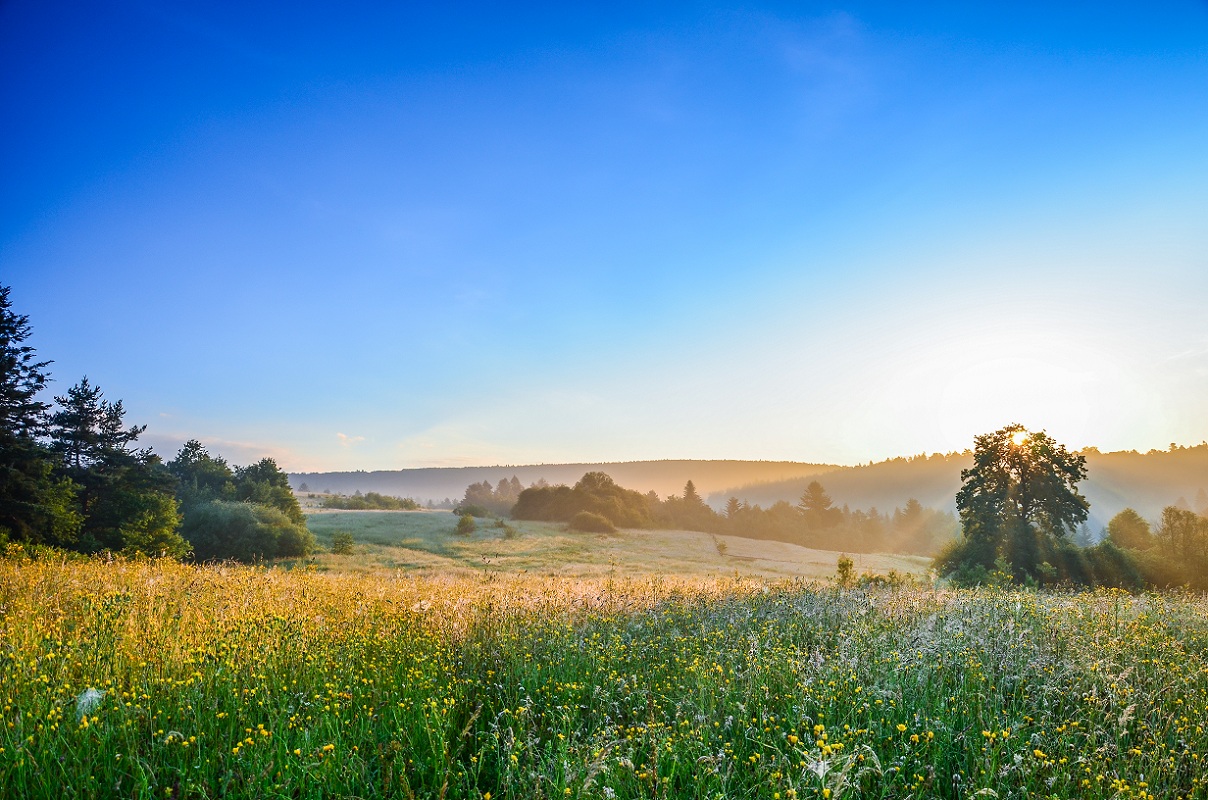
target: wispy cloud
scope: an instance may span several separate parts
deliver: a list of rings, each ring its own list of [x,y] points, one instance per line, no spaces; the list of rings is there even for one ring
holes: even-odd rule
[[[349,436],[343,433],[337,432],[336,435],[340,442],[341,446],[346,447],[351,447],[358,443],[365,441],[365,436]]]

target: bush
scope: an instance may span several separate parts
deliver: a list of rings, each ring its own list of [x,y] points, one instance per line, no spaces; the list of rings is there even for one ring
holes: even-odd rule
[[[192,546],[195,558],[200,561],[227,560],[250,562],[280,557],[300,557],[313,551],[315,546],[313,536],[305,526],[297,524],[280,509],[253,503],[221,501],[213,501],[195,506],[186,513],[180,532]]]
[[[476,530],[477,526],[476,522],[473,516],[468,514],[463,514],[459,519],[456,528],[456,533],[460,535],[467,535],[471,534]]]
[[[836,583],[841,587],[851,587],[855,582],[854,561],[846,554],[842,554],[838,559],[837,564]]]
[[[611,521],[603,515],[587,511],[581,511],[573,516],[569,523],[570,529],[583,532],[611,533],[617,530]]]
[[[354,538],[350,532],[340,531],[333,534],[332,540],[331,553],[339,555],[351,555],[354,551]]]

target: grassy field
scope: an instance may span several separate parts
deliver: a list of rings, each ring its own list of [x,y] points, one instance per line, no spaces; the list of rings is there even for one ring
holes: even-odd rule
[[[324,555],[315,560],[318,568],[345,571],[370,571],[384,568],[461,575],[489,572],[513,573],[536,572],[581,577],[650,574],[667,574],[700,576],[724,574],[772,578],[822,578],[834,575],[838,554],[781,543],[684,531],[625,530],[607,535],[570,532],[562,524],[508,521],[514,535],[486,520],[480,520],[477,532],[465,537],[454,534],[458,518],[449,512],[390,512],[362,511],[314,513],[307,520],[319,543],[328,548],[336,531],[351,532],[357,545],[355,557]],[[930,561],[921,557],[885,555],[852,555],[858,572],[887,573],[891,570],[922,577],[926,574]]]
[[[1192,798],[1207,794],[1208,604],[1200,598],[1103,592],[1075,595],[924,590],[843,590],[806,583],[733,578],[586,578],[480,573],[460,577],[92,561],[59,563],[0,560],[0,783],[5,797],[510,798],[954,798],[977,797]]]

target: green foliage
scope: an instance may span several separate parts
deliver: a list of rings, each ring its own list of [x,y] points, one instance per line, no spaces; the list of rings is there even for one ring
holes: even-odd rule
[[[614,526],[645,528],[652,527],[651,502],[648,496],[619,486],[603,472],[589,472],[572,488],[564,485],[531,487],[522,491],[511,515],[517,519],[568,522],[579,512],[588,511],[607,518]]]
[[[781,502],[766,510],[731,498],[723,517],[704,503],[690,480],[682,496],[672,496],[661,502],[654,492],[645,495],[617,486],[607,474],[596,472],[587,474],[572,488],[564,485],[532,487],[523,491],[511,514],[515,519],[567,522],[581,510],[601,514],[618,527],[630,527],[689,530],[787,542],[816,548],[865,553],[886,552],[931,554],[956,536],[956,523],[951,514],[923,507],[913,499],[891,516],[872,509],[865,511],[834,508],[820,484],[811,484],[806,510]]]
[[[1149,549],[1156,543],[1148,522],[1144,519],[1132,508],[1126,508],[1113,517],[1106,527],[1107,537],[1118,547],[1139,550]]]
[[[354,538],[352,534],[346,531],[341,531],[333,534],[332,538],[331,553],[339,555],[350,555],[354,553]]]
[[[72,547],[78,540],[84,518],[76,499],[81,488],[65,476],[55,476],[50,453],[33,441],[0,433],[0,438],[8,439],[0,449],[0,531],[15,541],[59,547]]]
[[[179,559],[189,555],[190,545],[178,532],[181,519],[175,498],[155,491],[134,496],[141,505],[141,510],[127,512],[118,533],[123,544],[122,553],[128,556],[168,557]]]
[[[1086,520],[1089,505],[1075,485],[1086,477],[1085,457],[1070,452],[1042,432],[1032,434],[1019,425],[1009,425],[993,433],[975,437],[974,465],[960,474],[963,484],[956,499],[965,537],[969,542],[964,558],[987,567],[999,556],[1006,557],[1016,578],[1036,577],[1045,547],[1053,540],[1074,532]]]
[[[1163,510],[1159,526],[1155,533],[1156,538],[1165,552],[1188,563],[1203,561],[1208,554],[1208,520],[1187,509],[1171,506]]]
[[[9,287],[0,286],[0,535],[22,542],[66,546],[76,542],[83,518],[76,504],[78,488],[68,479],[53,472],[54,458],[37,439],[46,430],[48,405],[37,398],[50,379],[45,369],[50,362],[37,360],[35,349],[25,343],[31,332],[28,317],[12,312]]]
[[[588,511],[582,511],[575,514],[569,522],[570,529],[583,532],[606,533],[613,533],[617,530],[615,525],[606,517],[600,514]]]
[[[363,494],[357,490],[352,496],[335,495],[324,498],[320,504],[325,508],[344,510],[417,510],[421,507],[418,502],[410,498],[401,498],[383,495],[373,491]]]
[[[870,584],[859,591],[836,592],[798,583],[552,578],[365,575],[155,564],[58,563],[0,562],[0,636],[7,647],[0,674],[12,727],[0,726],[0,776],[6,797],[211,797],[251,797],[584,798],[961,798],[1203,798],[1208,742],[1196,727],[1208,711],[1203,598],[1183,594],[1132,596],[1116,591],[1047,594],[997,589],[935,592]],[[91,695],[86,724],[80,702]]]
[[[835,579],[837,584],[841,587],[847,588],[855,584],[855,565],[852,559],[846,554],[842,554],[838,559]]]
[[[306,527],[297,524],[279,509],[254,503],[216,500],[201,504],[191,509],[182,526],[182,533],[192,547],[194,556],[198,561],[233,560],[248,563],[276,558],[305,556],[314,550],[314,538]]]
[[[182,508],[187,509],[197,504],[215,500],[234,500],[236,492],[233,472],[224,459],[211,456],[199,441],[192,439],[185,443],[174,459],[166,464],[167,469],[177,480],[177,496]]]
[[[35,349],[25,343],[32,331],[27,316],[16,314],[11,308],[10,287],[0,286],[0,431],[7,437],[31,441],[44,430],[48,405],[37,398],[50,379],[45,370],[50,361],[37,361]]]
[[[277,509],[295,524],[305,526],[305,516],[289,484],[288,475],[279,468],[274,459],[266,457],[252,465],[234,468],[235,499],[242,501],[263,505]]]
[[[146,426],[125,427],[122,401],[111,403],[105,400],[101,389],[85,378],[54,400],[61,406],[50,418],[51,449],[59,460],[59,473],[79,487],[76,497],[76,508],[82,521],[76,547],[88,553],[105,550],[150,554],[182,552],[186,548],[175,532],[178,522],[173,494],[175,479],[149,449],[138,450],[133,447]],[[156,548],[150,553],[143,548]]]
[[[459,516],[455,531],[459,535],[469,535],[475,532],[477,525],[474,517],[468,514],[464,514]]]
[[[497,485],[493,487],[489,481],[468,485],[463,499],[455,509],[455,513],[463,513],[482,518],[508,514],[519,499],[523,486],[515,474],[509,479],[500,479]]]

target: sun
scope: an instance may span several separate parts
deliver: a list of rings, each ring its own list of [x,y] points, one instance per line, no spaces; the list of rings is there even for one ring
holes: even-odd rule
[[[1011,439],[1012,444],[1017,447],[1023,445],[1029,435],[1026,430],[1020,430],[1012,434]]]

